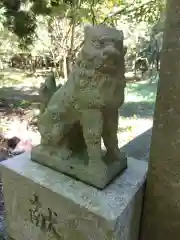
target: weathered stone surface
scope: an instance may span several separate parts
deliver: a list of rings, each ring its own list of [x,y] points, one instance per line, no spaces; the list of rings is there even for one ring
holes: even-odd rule
[[[52,170],[51,169],[31,161],[29,154],[23,154],[3,162],[0,165],[4,188],[4,195],[7,217],[7,229],[11,236],[16,240],[55,240],[59,239],[68,240],[86,240],[91,239],[106,240],[137,240],[141,210],[143,187],[146,176],[147,166],[146,162],[136,160],[132,158],[128,159],[128,168],[113,182],[101,191],[94,188],[65,175]]]
[[[93,185],[100,185],[104,187],[117,173],[114,169],[114,162],[123,162],[115,164],[118,168],[119,173],[127,166],[125,162],[127,161],[123,154],[121,154],[118,148],[117,129],[118,131],[118,109],[124,102],[124,89],[126,85],[124,74],[125,70],[124,60],[125,50],[123,44],[123,32],[103,25],[97,26],[89,26],[85,28],[85,36],[84,45],[78,57],[77,62],[66,83],[54,93],[39,120],[39,129],[41,136],[41,151],[36,146],[32,151],[32,159],[46,165],[53,165],[54,169],[65,172],[70,173],[66,166],[66,162],[70,159],[77,178],[84,181],[85,180],[90,181],[89,175],[93,173],[92,169],[99,168],[99,174],[103,173],[101,179],[105,179],[104,184],[96,183],[96,176],[92,182]],[[77,154],[82,160],[85,153],[88,157],[86,170],[82,172],[78,170],[81,163],[84,168],[85,164],[84,161],[71,161],[72,159],[76,159]],[[53,163],[47,164],[47,160],[43,160],[45,150],[49,155],[53,154]],[[107,150],[104,159],[102,155],[101,142],[102,139]],[[94,170],[94,176],[98,170]],[[108,176],[103,172],[109,172]],[[59,166],[57,167],[57,161],[59,161]]]

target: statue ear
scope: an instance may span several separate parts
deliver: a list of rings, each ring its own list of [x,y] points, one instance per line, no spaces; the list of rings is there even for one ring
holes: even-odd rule
[[[121,37],[122,42],[124,39],[124,32],[121,30],[119,30]]]
[[[125,45],[123,50],[124,56],[125,56],[127,52],[127,46],[126,47]]]
[[[91,25],[86,25],[84,28],[84,39],[88,38],[88,36],[92,28]]]

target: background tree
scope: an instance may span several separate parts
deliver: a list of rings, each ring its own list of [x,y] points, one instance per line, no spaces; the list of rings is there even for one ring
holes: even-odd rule
[[[2,25],[16,36],[18,37],[18,44],[20,49],[33,52],[34,55],[43,54],[48,53],[55,64],[54,64],[58,73],[66,79],[68,74],[72,67],[77,54],[83,43],[83,28],[84,24],[89,23],[93,24],[104,23],[109,25],[118,27],[120,22],[126,21],[139,23],[140,22],[145,22],[151,25],[159,22],[161,13],[164,6],[164,0],[113,0],[60,0],[13,0],[2,0],[0,6],[4,11]],[[48,37],[44,37],[42,33],[42,27],[48,30]]]
[[[13,32],[22,40],[26,40],[26,44],[30,43],[30,39],[32,40],[37,26],[36,21],[36,17],[40,15],[47,16],[57,16],[60,18],[65,18],[70,19],[77,25],[84,23],[90,23],[95,24],[104,22],[108,24],[115,25],[117,20],[124,16],[130,18],[134,21],[144,21],[153,22],[157,21],[164,6],[164,0],[139,0],[135,1],[129,0],[104,0],[106,1],[98,0],[75,0],[41,0],[37,1],[33,0],[3,0],[1,4],[5,9],[6,23]]]

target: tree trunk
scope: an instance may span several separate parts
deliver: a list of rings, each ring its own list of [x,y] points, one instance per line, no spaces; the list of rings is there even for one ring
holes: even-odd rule
[[[180,19],[180,0],[167,0],[166,15],[163,48],[161,60],[160,79],[157,95],[152,138],[150,156],[150,162],[145,197],[140,238],[142,240],[176,240],[180,239]]]
[[[68,74],[67,61],[67,57],[68,56],[64,55],[63,60],[63,66],[64,78],[66,82],[68,78]]]

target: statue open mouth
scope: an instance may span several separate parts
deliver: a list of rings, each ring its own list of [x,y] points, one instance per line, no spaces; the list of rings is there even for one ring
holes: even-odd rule
[[[118,61],[115,59],[108,59],[107,63],[105,63],[105,66],[108,66],[106,67],[110,66],[112,68],[116,68],[117,66]]]
[[[118,53],[116,53],[118,52],[114,50],[113,52],[105,53],[103,57],[103,64],[105,67],[116,68],[117,68],[117,64],[118,64],[120,58],[120,54]]]
[[[104,65],[108,65],[106,66],[110,65],[114,65],[115,64],[115,60],[110,58],[108,60],[107,58],[104,62]]]

